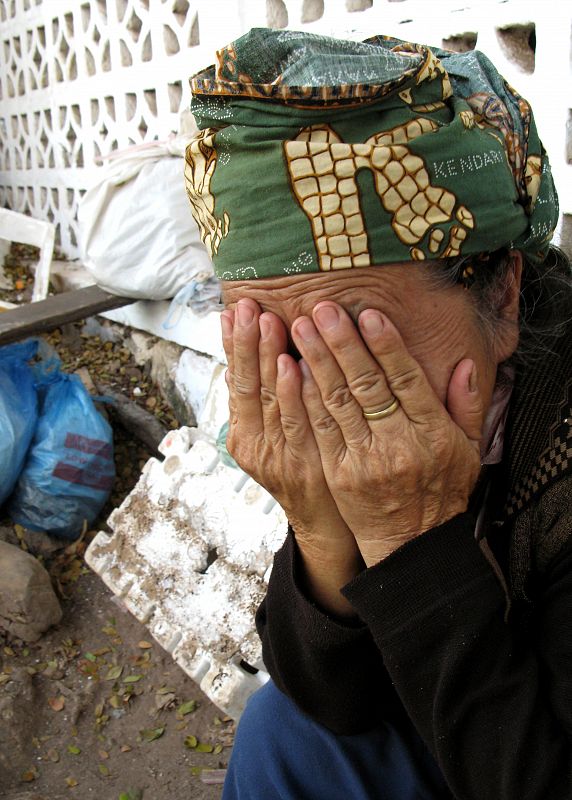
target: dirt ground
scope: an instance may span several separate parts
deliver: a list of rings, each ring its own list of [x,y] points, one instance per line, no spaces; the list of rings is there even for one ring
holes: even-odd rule
[[[0,796],[6,800],[19,799],[22,792],[34,790],[30,798],[48,800],[77,797],[98,800],[214,800],[221,797],[221,785],[204,783],[221,778],[217,771],[228,763],[234,725],[210,701],[159,646],[151,641],[146,629],[118,604],[97,576],[84,568],[63,604],[64,619],[35,645],[5,644],[0,655]]]
[[[26,532],[0,514],[0,538],[35,553],[48,569],[62,605],[63,619],[34,645],[0,637],[0,799],[5,800],[60,800],[73,797],[106,800],[211,800],[221,797],[223,773],[230,755],[235,724],[216,708],[195,684],[151,638],[147,630],[122,605],[86,565],[83,557],[86,547],[109,514],[132,489],[152,452],[119,424],[112,411],[117,479],[110,499],[98,522],[76,544]],[[166,429],[178,426],[178,419],[146,372],[133,361],[124,343],[89,334],[95,329],[78,322],[48,336],[68,372],[87,367],[92,377],[121,392],[157,418]],[[30,285],[26,254],[14,247],[5,272],[16,288],[2,298],[22,302]]]

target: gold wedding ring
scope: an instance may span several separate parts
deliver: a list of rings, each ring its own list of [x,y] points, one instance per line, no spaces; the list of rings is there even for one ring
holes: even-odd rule
[[[364,418],[368,420],[377,420],[391,415],[397,410],[400,404],[396,396],[392,398],[388,403],[379,409],[369,412],[363,411]]]

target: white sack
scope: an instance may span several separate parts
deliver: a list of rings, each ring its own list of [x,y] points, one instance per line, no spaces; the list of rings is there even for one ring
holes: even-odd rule
[[[189,138],[179,137],[166,142],[154,142],[134,147],[113,155],[99,172],[97,183],[86,192],[79,206],[80,242],[84,263],[99,286],[113,293],[134,298],[159,300],[171,298],[193,280],[204,281],[213,276],[213,267],[191,212],[184,185],[184,147]]]

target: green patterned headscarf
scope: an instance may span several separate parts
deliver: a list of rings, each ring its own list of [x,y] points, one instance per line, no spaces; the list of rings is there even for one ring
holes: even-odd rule
[[[543,261],[558,218],[558,204],[548,159],[540,141],[529,104],[509,86],[486,57],[478,52],[452,53],[381,36],[359,43],[296,32],[255,29],[217,53],[217,64],[192,77],[192,111],[201,130],[186,150],[185,180],[194,215],[221,280],[251,279],[417,260],[433,260],[492,252],[502,247],[520,249],[533,260]]]

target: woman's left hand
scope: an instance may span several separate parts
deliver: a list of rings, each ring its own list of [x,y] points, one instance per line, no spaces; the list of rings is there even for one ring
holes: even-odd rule
[[[349,315],[336,303],[327,301],[318,304],[313,313],[313,321],[308,317],[298,318],[292,326],[292,335],[303,357],[303,397],[319,450],[327,483],[342,516],[354,535],[366,564],[370,567],[411,539],[465,511],[480,470],[479,447],[483,414],[482,398],[477,387],[474,361],[463,359],[454,370],[449,383],[445,407],[430,385],[424,372],[408,351],[397,329],[386,316],[373,309],[364,310],[359,317],[360,336]],[[395,397],[400,402],[397,411],[380,419],[368,420],[363,414],[386,406]]]

